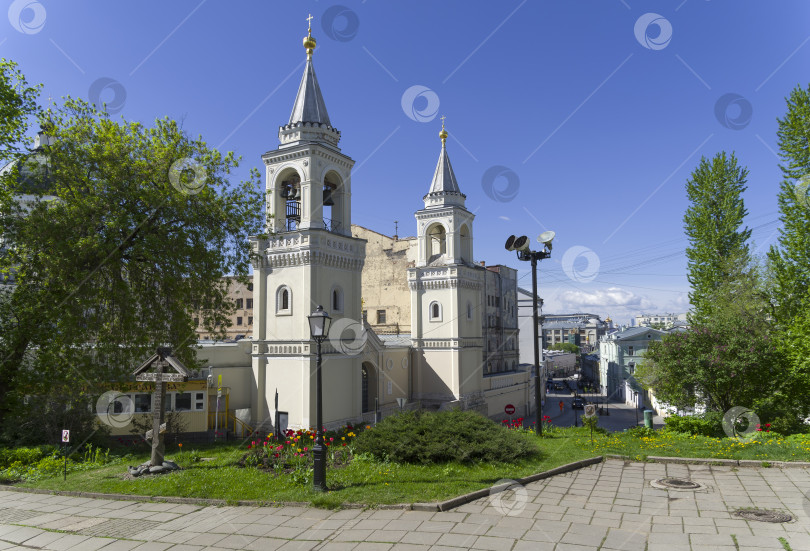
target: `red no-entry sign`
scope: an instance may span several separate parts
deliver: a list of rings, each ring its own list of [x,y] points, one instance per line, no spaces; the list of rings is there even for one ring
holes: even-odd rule
[[[511,404],[507,404],[504,409],[505,413],[508,415],[513,415],[515,412],[515,406]]]

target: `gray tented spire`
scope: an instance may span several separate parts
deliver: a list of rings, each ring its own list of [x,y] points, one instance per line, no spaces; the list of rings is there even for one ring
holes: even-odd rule
[[[325,105],[324,101],[314,70],[310,53],[307,60],[305,70],[298,91],[289,122],[289,124],[300,123],[317,123],[331,126],[330,120]]]
[[[445,138],[443,138],[441,151],[429,193],[447,192],[460,193],[460,190],[447,153],[445,143]]]
[[[444,117],[442,117],[442,129],[439,135],[442,141],[442,146],[440,155],[429,192],[423,198],[426,208],[433,208],[454,205],[464,207],[466,196],[461,192],[446,150],[446,141],[448,134],[444,126]]]

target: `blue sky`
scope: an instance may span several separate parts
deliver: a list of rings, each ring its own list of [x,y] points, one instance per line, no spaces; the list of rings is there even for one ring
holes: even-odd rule
[[[756,252],[763,253],[778,235],[776,192],[781,178],[776,155],[776,119],[785,113],[785,97],[796,85],[808,86],[810,4],[804,0],[761,2],[753,0],[583,0],[476,2],[384,2],[379,0],[334,2],[99,1],[71,2],[6,0],[8,20],[0,22],[0,55],[18,62],[30,82],[44,82],[43,100],[69,95],[106,101],[117,115],[147,123],[163,115],[181,120],[188,133],[202,135],[210,145],[242,155],[239,178],[261,164],[259,155],[278,146],[277,129],[288,120],[303,67],[307,14],[313,14],[313,35],[319,41],[313,60],[332,123],[342,132],[341,150],[356,160],[353,181],[353,222],[392,236],[398,220],[400,237],[415,234],[414,212],[422,207],[439,153],[440,115],[446,115],[449,153],[469,210],[475,213],[475,259],[518,267],[521,286],[531,288],[529,268],[502,247],[509,234],[536,236],[547,228],[557,232],[552,258],[541,262],[540,286],[549,314],[582,309],[622,322],[640,311],[686,311],[688,290],[682,217],[687,205],[683,184],[702,157],[733,150],[750,172],[745,199]]]

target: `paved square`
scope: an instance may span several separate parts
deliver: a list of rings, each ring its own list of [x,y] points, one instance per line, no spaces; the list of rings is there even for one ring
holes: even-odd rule
[[[810,470],[798,468],[771,468],[642,463],[608,460],[600,464],[529,484],[512,499],[481,498],[448,512],[411,511],[403,509],[334,511],[297,507],[211,507],[67,497],[0,490],[0,549],[43,549],[53,551],[182,551],[227,549],[317,551],[457,551],[462,548],[489,551],[677,551],[681,550],[784,551],[787,543],[793,551],[810,550]],[[738,518],[732,514],[737,508],[765,508],[792,515],[793,522],[773,524]],[[695,491],[655,489],[650,482],[666,477],[687,478],[703,485]]]

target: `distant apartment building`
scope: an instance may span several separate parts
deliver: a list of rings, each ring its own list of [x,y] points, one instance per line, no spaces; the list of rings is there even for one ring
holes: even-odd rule
[[[599,339],[606,334],[609,326],[609,318],[603,321],[598,315],[589,313],[574,313],[572,314],[558,314],[544,315],[541,327],[541,341],[545,349],[550,349],[553,345],[561,343],[570,343],[579,346],[583,352],[592,352],[598,345]]]
[[[665,327],[670,327],[675,325],[679,322],[686,322],[686,313],[677,314],[673,313],[651,314],[645,314],[647,313],[635,316],[634,325],[638,327],[644,326],[651,327],[649,326],[659,325]]]
[[[223,279],[231,280],[228,295],[229,300],[235,305],[235,310],[230,317],[231,325],[225,329],[225,340],[231,340],[242,338],[251,338],[253,329],[253,283],[243,284],[231,276]],[[221,336],[209,331],[203,326],[200,315],[195,314],[194,321],[198,340],[220,340]]]
[[[519,341],[517,290],[517,270],[506,266],[496,265],[486,267],[482,305],[484,315],[482,316],[484,344],[483,359],[485,363],[485,374],[516,370],[520,362],[519,353]]]
[[[612,398],[634,404],[638,407],[645,407],[644,391],[633,377],[636,368],[641,362],[651,342],[660,341],[666,332],[647,327],[633,327],[612,333],[602,338],[599,342],[599,382],[602,392]]]
[[[407,269],[414,266],[417,253],[417,237],[407,237],[401,239],[397,236],[390,237],[358,225],[351,225],[352,236],[366,240],[366,256],[362,271],[362,317],[374,330],[377,334],[411,334],[411,295],[407,279]]]

